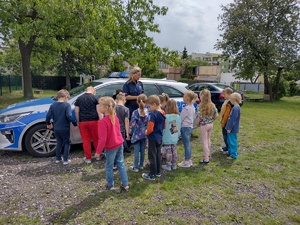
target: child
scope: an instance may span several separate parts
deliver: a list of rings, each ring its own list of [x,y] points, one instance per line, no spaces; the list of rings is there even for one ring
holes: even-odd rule
[[[54,133],[57,141],[56,150],[56,159],[55,163],[60,163],[62,160],[61,154],[61,150],[63,150],[63,165],[68,165],[71,161],[67,158],[69,158],[70,143],[70,121],[77,128],[77,124],[76,119],[72,117],[70,104],[67,102],[70,96],[67,90],[63,89],[57,92],[57,102],[52,103],[46,116],[46,120],[47,128],[50,129],[54,128]],[[52,125],[51,120],[54,120]]]
[[[115,161],[119,172],[121,180],[121,188],[125,190],[129,190],[128,182],[128,178],[126,170],[124,163],[123,148],[123,144],[124,140],[120,131],[120,126],[118,118],[116,115],[115,110],[116,102],[110,97],[101,97],[99,101],[101,113],[105,114],[105,117],[99,121],[98,126],[98,145],[95,156],[99,157],[104,148],[106,152],[106,164],[105,168],[106,172],[106,182],[107,180],[106,189],[109,190],[114,190],[113,167]]]
[[[161,159],[160,154],[161,156],[162,135],[165,124],[165,116],[159,111],[158,110],[160,107],[160,101],[158,96],[156,95],[152,95],[147,99],[146,103],[151,111],[148,127],[145,133],[146,133],[148,140],[148,156],[150,163],[150,172],[148,173],[143,173],[142,176],[143,178],[151,180],[155,180],[155,176],[160,177],[160,163]]]
[[[84,152],[84,157],[83,161],[88,164],[91,164],[92,152],[91,144],[91,140],[93,140],[94,149],[96,149],[98,144],[98,132],[97,128],[98,124],[98,120],[102,118],[102,115],[99,110],[99,106],[98,99],[95,95],[96,95],[96,91],[93,86],[89,86],[84,94],[77,98],[75,105],[75,112],[76,118],[79,123],[79,127],[80,133],[82,139]]]
[[[209,90],[205,89],[200,92],[200,96],[201,102],[199,105],[197,118],[198,116],[199,120],[199,124],[200,128],[200,132],[202,143],[204,155],[204,160],[200,160],[200,163],[207,164],[209,163],[210,150],[211,146],[210,138],[212,133],[214,120],[218,118],[218,112],[216,107],[214,103],[212,103],[211,98],[211,94]]]
[[[124,105],[126,101],[126,98],[124,93],[120,92],[119,93],[116,97],[116,104],[117,102],[116,109],[116,114],[119,120],[121,132],[122,136],[124,140],[123,144],[124,150],[124,152],[128,152],[128,149],[126,140],[130,140],[129,133],[129,109],[126,107]]]
[[[238,93],[232,93],[230,96],[229,100],[233,106],[230,113],[225,129],[227,130],[227,135],[228,151],[230,155],[230,156],[226,158],[230,159],[237,159],[238,155],[238,144],[237,133],[239,132],[240,122],[240,108],[239,104],[241,103],[241,95]]]
[[[170,98],[169,98],[168,94],[164,93],[161,94],[163,95],[159,95],[160,102],[161,102],[160,106],[161,110],[165,111],[165,109],[166,105]]]
[[[129,169],[135,172],[139,172],[139,169],[143,169],[144,165],[145,150],[146,136],[145,132],[147,127],[148,119],[148,111],[145,107],[145,103],[148,97],[144,94],[140,94],[137,99],[137,103],[139,106],[139,108],[133,111],[133,112],[130,123],[131,143],[133,144],[134,148],[134,166],[130,166]]]
[[[166,161],[167,159],[166,165],[162,165],[162,168],[166,170],[176,169],[176,162],[178,157],[177,152],[177,146],[176,146],[180,135],[181,123],[181,117],[180,119],[177,103],[175,100],[172,99],[167,102],[165,111],[166,113],[166,120],[165,122],[166,126],[163,132],[163,144],[164,148],[166,151]]]
[[[195,116],[195,109],[192,102],[198,99],[197,93],[196,95],[193,91],[186,91],[184,94],[183,100],[186,104],[186,105],[182,110],[181,115],[180,113],[181,121],[181,135],[184,147],[185,153],[185,160],[177,165],[181,167],[187,168],[193,166],[191,158],[192,154],[192,150],[190,144],[191,132],[192,134],[194,120]]]
[[[221,113],[221,121],[222,133],[225,145],[221,150],[225,155],[228,154],[228,150],[227,135],[227,130],[225,129],[231,110],[232,107],[229,101],[230,96],[233,92],[231,88],[225,88],[223,91],[223,95],[225,100],[223,104],[222,105],[220,115]]]

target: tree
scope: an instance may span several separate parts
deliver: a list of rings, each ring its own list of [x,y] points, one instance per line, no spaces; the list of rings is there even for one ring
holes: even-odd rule
[[[159,32],[158,25],[154,23],[155,15],[165,15],[167,11],[167,7],[159,7],[153,4],[153,0],[130,0],[126,1],[112,0],[92,0],[82,1],[72,0],[68,1],[52,0],[42,0],[38,1],[32,0],[9,0],[0,2],[0,29],[1,39],[8,44],[10,39],[17,41],[20,51],[22,64],[23,90],[24,97],[29,98],[33,97],[31,81],[31,54],[39,46],[50,46],[50,48],[44,49],[44,55],[53,52],[54,55],[60,54],[62,69],[65,73],[68,87],[68,78],[72,71],[71,62],[74,66],[74,61],[80,62],[91,71],[93,68],[92,64],[103,65],[108,64],[112,57],[117,56],[134,64],[140,61],[146,67],[153,67],[156,59],[156,65],[162,54],[162,50],[155,45],[152,38],[147,37],[147,32]]]
[[[217,41],[216,48],[223,50],[223,55],[228,56],[234,56],[234,66],[240,65],[241,69],[245,71],[249,67],[255,68],[260,73],[264,75],[265,94],[270,95],[270,99],[276,99],[281,75],[284,68],[288,67],[298,58],[299,48],[299,6],[296,0],[235,0],[234,2],[225,6],[222,5],[223,14],[219,16],[221,23],[218,29],[223,32],[221,35],[222,39]],[[276,79],[271,79],[273,75]]]
[[[182,59],[187,59],[188,58],[188,54],[186,48],[185,46],[182,54]]]

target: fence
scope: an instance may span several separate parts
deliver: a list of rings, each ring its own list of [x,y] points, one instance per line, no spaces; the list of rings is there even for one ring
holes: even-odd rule
[[[251,83],[247,83],[233,82],[232,85],[234,89],[241,91],[245,91],[245,90],[254,92],[259,93],[263,93],[264,91],[264,84],[258,83],[253,84]]]
[[[66,85],[66,77],[62,76],[32,76],[32,87],[34,88],[46,90],[59,90],[65,87]],[[0,97],[1,95],[10,93],[13,91],[18,90],[22,90],[22,77],[20,76],[4,75],[0,75]],[[71,88],[77,87],[79,84],[80,78],[78,77],[72,77],[70,78]]]

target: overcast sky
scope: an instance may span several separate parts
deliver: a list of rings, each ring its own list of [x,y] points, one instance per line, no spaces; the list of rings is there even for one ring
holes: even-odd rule
[[[220,5],[226,5],[234,0],[154,0],[154,3],[159,6],[167,6],[169,9],[166,16],[162,16],[156,17],[156,21],[159,25],[161,33],[157,34],[150,34],[154,39],[155,43],[160,47],[167,47],[171,50],[183,51],[184,47],[186,46],[189,55],[193,52],[202,53],[209,52],[213,53],[218,51],[214,50],[214,46],[218,38],[220,33],[217,28],[220,22],[217,19],[218,15],[222,13]]]

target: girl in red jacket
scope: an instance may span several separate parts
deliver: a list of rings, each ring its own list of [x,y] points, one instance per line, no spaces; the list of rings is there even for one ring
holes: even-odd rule
[[[121,180],[121,188],[127,190],[129,189],[128,182],[128,178],[124,162],[123,149],[123,144],[124,140],[120,131],[120,126],[118,118],[115,111],[116,104],[112,97],[102,97],[99,101],[100,106],[100,110],[105,116],[98,124],[98,145],[95,156],[99,157],[104,148],[106,151],[106,167],[105,165],[106,173],[106,177],[107,183],[106,187],[109,191],[114,189],[113,169],[114,161],[118,169]]]

